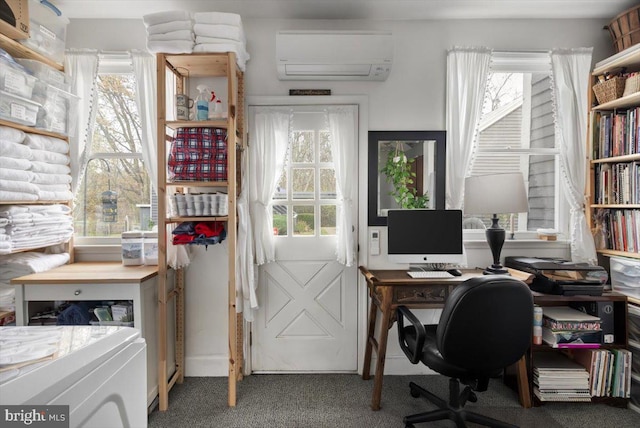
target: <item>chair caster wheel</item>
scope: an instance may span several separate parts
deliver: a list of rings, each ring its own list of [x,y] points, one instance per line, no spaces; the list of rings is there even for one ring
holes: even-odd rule
[[[472,392],[469,396],[468,399],[469,403],[470,402],[476,403],[477,401],[477,396],[476,394]]]
[[[414,428],[416,427],[412,424],[407,424],[406,423],[405,428]]]
[[[413,398],[418,398],[420,397],[420,393],[416,391],[412,390],[411,389],[410,394]]]

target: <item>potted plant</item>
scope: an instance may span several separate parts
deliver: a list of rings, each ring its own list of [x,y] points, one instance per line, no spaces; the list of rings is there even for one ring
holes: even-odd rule
[[[429,200],[428,194],[418,195],[415,186],[413,186],[416,174],[411,169],[411,164],[415,162],[415,158],[408,158],[402,149],[402,143],[397,143],[395,151],[389,151],[386,162],[381,172],[385,174],[385,178],[388,183],[392,184],[393,189],[390,193],[398,205],[403,209],[420,208],[425,208]]]

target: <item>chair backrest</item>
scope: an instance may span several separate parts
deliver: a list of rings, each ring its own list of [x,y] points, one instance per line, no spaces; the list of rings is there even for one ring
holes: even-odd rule
[[[521,281],[509,276],[497,275],[489,275],[470,279],[455,287],[446,302],[437,329],[437,347],[445,360],[467,370],[489,373],[515,363],[527,350],[531,343],[533,319],[533,299],[529,287]]]

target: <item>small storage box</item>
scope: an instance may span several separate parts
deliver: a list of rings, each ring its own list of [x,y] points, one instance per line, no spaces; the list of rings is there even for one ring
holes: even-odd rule
[[[146,265],[158,265],[158,236],[157,232],[145,231],[143,234],[143,241],[144,263]]]
[[[64,91],[69,92],[71,87],[66,81],[66,77],[64,73],[40,61],[29,59],[16,58],[15,61],[27,69],[39,80],[44,83],[55,87]]]
[[[612,290],[618,292],[635,297],[640,297],[640,260],[618,257],[610,257],[610,273]]]
[[[640,307],[630,303],[628,305],[628,320],[627,324],[628,328],[628,340],[633,341],[640,343]]]
[[[25,98],[31,99],[33,90],[37,79],[20,68],[20,66],[14,63],[12,64],[5,60],[5,58],[0,57],[0,90]]]
[[[144,261],[143,256],[143,245],[142,232],[138,231],[130,231],[126,232],[122,232],[121,244],[122,250],[122,261],[123,265],[142,265]]]
[[[37,51],[56,62],[62,64],[64,60],[64,56],[66,33],[66,29],[69,23],[69,19],[61,15],[63,13],[49,2],[44,3],[36,0],[29,0],[29,38],[24,40],[20,40],[21,43]]]
[[[40,129],[65,135],[72,135],[75,131],[76,121],[72,119],[77,118],[78,97],[53,86],[38,82],[35,87],[33,96],[33,100],[41,104],[42,106],[38,114],[37,121],[35,126]]]
[[[626,77],[622,76],[615,76],[602,82],[599,82],[592,87],[594,93],[599,104],[603,104],[622,97],[625,89]]]
[[[5,120],[29,126],[35,126],[38,110],[41,106],[33,101],[5,92],[0,90],[0,118]]]

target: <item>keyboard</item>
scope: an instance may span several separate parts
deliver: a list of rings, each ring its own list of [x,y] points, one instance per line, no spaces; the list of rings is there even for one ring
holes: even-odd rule
[[[407,274],[412,278],[428,279],[439,278],[453,278],[453,275],[446,271],[408,271]]]

